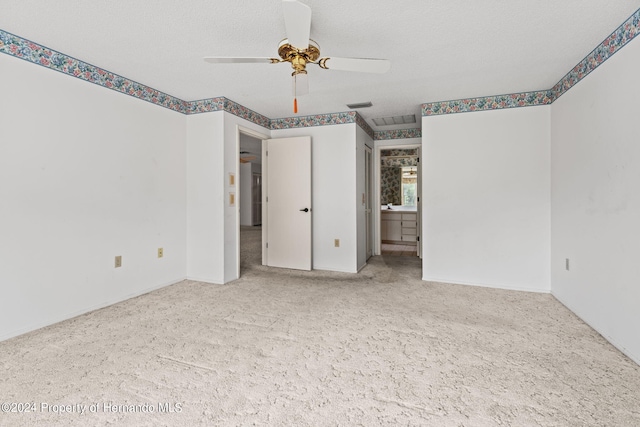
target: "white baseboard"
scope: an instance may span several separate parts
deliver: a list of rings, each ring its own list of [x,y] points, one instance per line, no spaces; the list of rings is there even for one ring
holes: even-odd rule
[[[313,270],[329,271],[345,273],[356,273],[359,271],[355,270],[345,270],[333,268],[332,267],[330,268],[319,267],[314,265],[313,268]]]
[[[77,310],[39,322],[22,327],[0,336],[0,341],[3,341],[12,338],[67,320],[80,316],[84,314],[116,304],[127,300],[180,282],[187,278],[180,278],[159,284],[128,294],[121,296],[90,306]]]
[[[632,360],[637,364],[640,365],[640,357],[631,353],[627,348],[623,346],[610,336],[604,333],[577,310],[569,304],[552,292],[551,291],[552,296],[563,305],[577,316],[584,322],[593,329],[597,332],[606,340],[612,345]]]
[[[475,282],[453,281],[447,279],[431,278],[433,277],[423,276],[422,280],[427,281],[440,283],[461,285],[481,287],[508,290],[521,291],[539,293],[551,293],[551,289],[545,289],[528,287],[524,286],[523,287],[510,285],[492,284],[486,284]]]
[[[223,281],[219,281],[211,280],[210,278],[206,278],[195,276],[189,276],[185,278],[187,279],[185,280],[195,281],[204,283],[220,285],[225,283]]]

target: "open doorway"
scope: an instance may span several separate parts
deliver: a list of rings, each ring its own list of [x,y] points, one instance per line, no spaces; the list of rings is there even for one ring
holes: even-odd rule
[[[420,237],[421,233],[420,220],[420,168],[419,164],[420,150],[420,145],[401,146],[378,147],[378,154],[376,190],[378,203],[376,207],[378,219],[377,223],[378,227],[377,253],[386,256],[397,256],[420,257]]]
[[[237,214],[238,234],[238,278],[246,271],[262,264],[262,176],[263,152],[262,148],[263,140],[269,137],[238,126],[238,164],[237,175],[238,179],[237,190],[238,210]]]

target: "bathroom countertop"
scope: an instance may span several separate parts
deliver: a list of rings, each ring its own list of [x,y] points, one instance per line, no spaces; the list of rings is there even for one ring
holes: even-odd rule
[[[386,205],[380,207],[382,212],[388,211],[391,212],[417,212],[417,207],[413,206],[407,206],[393,205],[389,210]]]

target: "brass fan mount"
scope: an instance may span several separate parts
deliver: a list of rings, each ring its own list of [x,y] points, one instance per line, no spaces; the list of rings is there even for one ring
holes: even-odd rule
[[[298,49],[290,44],[289,44],[288,39],[285,39],[280,42],[278,49],[278,53],[282,60],[281,62],[290,62],[294,71],[291,75],[300,74],[306,74],[306,63],[315,63],[320,56],[320,49],[318,44],[314,41],[310,39],[309,42],[309,46],[305,49]]]

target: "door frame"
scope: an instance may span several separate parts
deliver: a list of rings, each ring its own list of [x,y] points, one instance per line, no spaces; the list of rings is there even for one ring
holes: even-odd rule
[[[235,188],[236,194],[235,198],[236,202],[235,211],[236,233],[236,256],[237,278],[240,278],[240,248],[241,244],[240,235],[240,204],[239,202],[241,197],[240,172],[240,135],[243,134],[261,140],[262,159],[264,162],[264,140],[270,139],[270,135],[264,134],[236,124],[235,161],[236,179]],[[263,195],[264,193],[264,178],[263,181]],[[264,240],[264,225],[263,228],[263,242]],[[263,255],[263,264],[264,262],[264,253]]]
[[[385,140],[383,141],[376,141],[373,160],[374,164],[374,174],[375,186],[374,191],[373,220],[375,229],[374,250],[374,255],[381,255],[381,207],[381,151],[392,149],[418,149],[418,156],[421,157],[422,149],[422,142],[416,143],[412,143],[402,142],[396,143],[392,140]],[[421,192],[422,170],[422,160],[421,158],[417,168],[419,184],[418,191],[419,202],[417,223],[418,229],[418,234],[420,240],[417,244],[421,247],[417,248],[419,257],[422,258],[422,246],[423,242],[422,235],[421,207],[423,200]]]
[[[375,223],[373,215],[374,197],[373,199],[374,177],[374,156],[373,149],[365,144],[365,224],[366,228],[365,237],[365,252],[366,262],[368,262],[369,258],[375,254],[374,234],[374,225]]]

